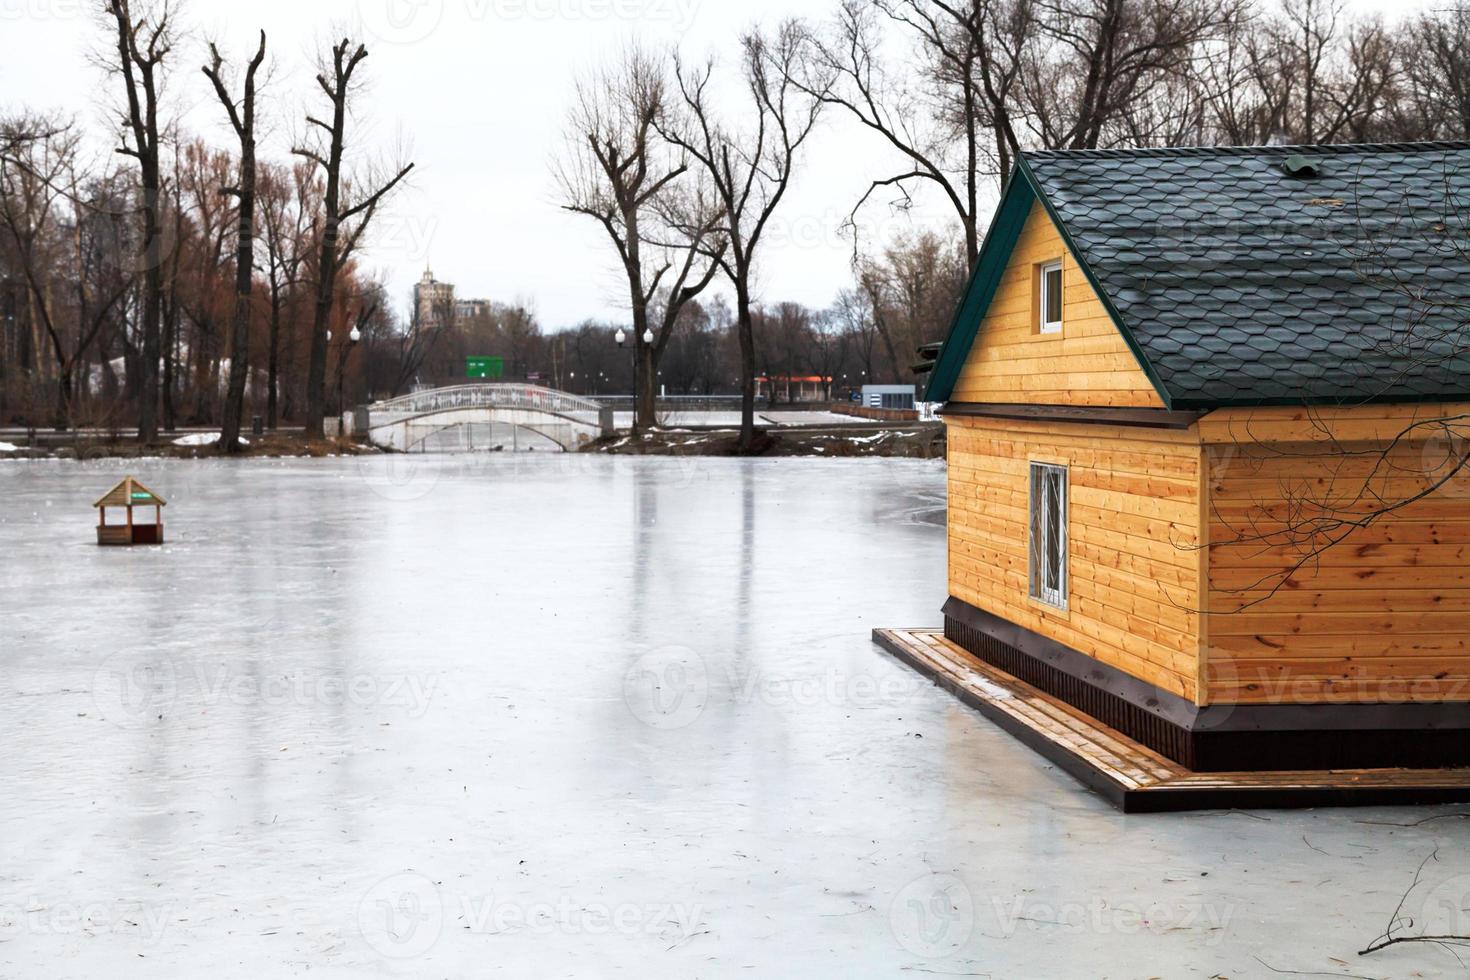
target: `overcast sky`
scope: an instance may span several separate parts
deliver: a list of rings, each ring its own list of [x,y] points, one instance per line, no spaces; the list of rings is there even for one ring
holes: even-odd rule
[[[417,164],[412,184],[379,220],[365,264],[385,274],[402,309],[410,286],[431,263],[437,278],[455,283],[458,296],[529,302],[552,330],[590,318],[621,318],[626,303],[606,240],[591,220],[560,212],[550,165],[563,144],[564,119],[577,75],[613,58],[631,38],[656,48],[677,43],[689,57],[718,56],[727,72],[736,71],[736,38],[744,28],[790,16],[824,19],[838,0],[208,0],[185,0],[186,37],[178,49],[170,98],[186,129],[228,142],[202,74],[205,38],[218,38],[228,54],[242,55],[260,27],[268,31],[272,65],[269,155],[283,158],[305,99],[313,96],[310,68],[313,52],[344,25],[359,32],[369,45],[367,101],[358,143],[387,152],[405,142]],[[826,305],[848,281],[851,245],[840,226],[870,180],[890,172],[894,160],[865,134],[833,114],[800,161],[800,171],[760,266],[759,298]],[[96,16],[101,0],[0,0],[0,111],[25,106],[70,111],[94,133],[108,123],[99,92],[107,82],[90,57],[105,41]],[[945,211],[931,199],[907,215],[895,214],[880,203],[867,209],[867,232],[877,239],[914,222],[938,224]],[[1394,0],[1357,0],[1357,9],[1403,10]]]

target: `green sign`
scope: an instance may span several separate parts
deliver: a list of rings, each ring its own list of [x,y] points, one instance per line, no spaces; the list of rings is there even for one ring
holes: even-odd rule
[[[151,494],[144,492],[133,491],[130,495],[132,500],[151,500],[152,498]]]
[[[500,378],[503,373],[503,357],[492,357],[477,356],[473,357],[466,357],[466,378],[479,379]]]

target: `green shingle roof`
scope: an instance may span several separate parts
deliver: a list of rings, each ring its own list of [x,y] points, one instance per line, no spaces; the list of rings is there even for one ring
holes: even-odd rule
[[[1027,152],[1010,182],[930,385],[929,400],[947,400],[1032,200],[1041,199],[1168,407],[1179,409],[1245,405],[1470,399],[1470,142],[1411,144]]]

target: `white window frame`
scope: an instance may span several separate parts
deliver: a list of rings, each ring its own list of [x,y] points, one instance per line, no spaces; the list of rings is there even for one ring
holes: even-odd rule
[[[1058,319],[1050,322],[1047,318],[1047,311],[1050,305],[1049,301],[1050,297],[1048,285],[1049,272],[1057,272],[1059,280],[1059,293],[1062,273],[1062,262],[1057,260],[1040,264],[1039,268],[1038,309],[1038,329],[1041,334],[1057,334],[1062,332],[1062,322],[1061,313],[1063,296],[1058,295]]]
[[[1069,472],[1066,466],[1032,461],[1029,470],[1029,590],[1031,598],[1064,611],[1068,608],[1068,522]],[[1049,566],[1048,555],[1056,554],[1056,568]],[[1048,520],[1048,507],[1055,507],[1055,520]]]

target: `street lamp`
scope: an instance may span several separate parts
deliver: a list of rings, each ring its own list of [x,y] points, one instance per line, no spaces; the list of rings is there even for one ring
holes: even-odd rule
[[[355,324],[351,329],[346,339],[346,343],[339,343],[338,373],[336,399],[339,418],[344,412],[343,393],[345,366],[350,348],[358,343],[363,338],[360,330]],[[332,339],[332,332],[329,328],[326,333],[328,344]]]

